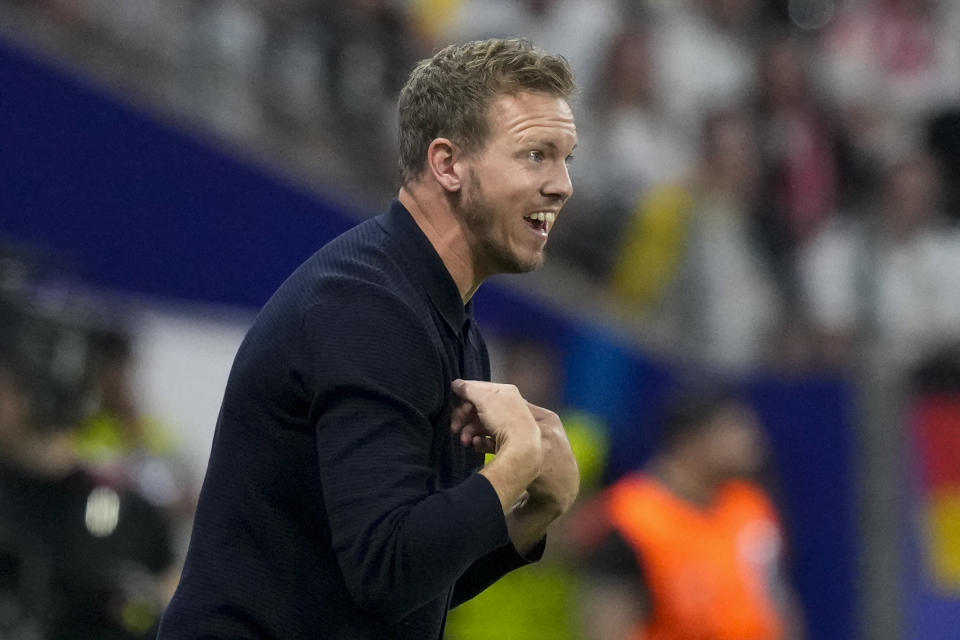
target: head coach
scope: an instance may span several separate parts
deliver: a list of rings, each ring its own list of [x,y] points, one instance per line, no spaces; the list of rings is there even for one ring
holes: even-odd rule
[[[572,505],[580,477],[561,423],[554,413],[526,402],[514,386],[491,383],[486,347],[473,318],[471,297],[487,276],[530,271],[542,265],[547,237],[572,189],[567,163],[576,144],[576,128],[568,101],[574,87],[568,63],[518,40],[489,40],[446,47],[414,68],[399,98],[400,192],[385,213],[360,224],[323,247],[293,273],[264,306],[239,349],[226,388],[181,581],[160,625],[159,639],[441,639],[448,610],[543,553],[546,527]],[[484,452],[497,454],[484,466]]]

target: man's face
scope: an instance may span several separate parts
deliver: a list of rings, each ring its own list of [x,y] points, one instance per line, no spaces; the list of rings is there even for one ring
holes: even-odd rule
[[[483,149],[464,158],[465,169],[462,195],[458,211],[472,249],[478,272],[485,277],[497,273],[518,273],[534,270],[543,264],[545,247],[549,233],[561,208],[573,192],[567,164],[577,141],[576,130],[571,110],[565,99],[541,93],[525,91],[514,95],[501,95],[492,104],[489,112],[490,134]]]
[[[766,456],[766,445],[758,419],[755,413],[745,406],[734,404],[721,410],[713,419],[712,423],[704,433],[705,463],[719,477],[732,477],[751,476],[759,470]]]

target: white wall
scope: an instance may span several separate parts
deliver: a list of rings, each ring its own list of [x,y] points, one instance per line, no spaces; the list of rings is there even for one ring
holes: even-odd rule
[[[215,426],[228,374],[238,347],[253,319],[253,313],[204,307],[176,306],[142,302],[133,304],[128,326],[135,340],[136,357],[135,384],[144,413],[163,422],[178,438],[185,458],[199,482],[205,472]]]

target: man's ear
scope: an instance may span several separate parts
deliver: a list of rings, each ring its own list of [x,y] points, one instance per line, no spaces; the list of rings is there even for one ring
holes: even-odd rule
[[[430,174],[447,192],[459,192],[462,186],[461,175],[464,166],[459,162],[462,158],[462,150],[453,142],[445,138],[436,138],[430,143],[427,153],[427,167]]]

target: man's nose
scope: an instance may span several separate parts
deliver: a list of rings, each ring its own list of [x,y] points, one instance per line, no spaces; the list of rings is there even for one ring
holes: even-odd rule
[[[573,192],[573,187],[568,167],[566,163],[560,163],[559,167],[556,171],[552,172],[549,180],[544,186],[542,191],[545,196],[550,196],[559,199],[561,203],[569,199]]]

